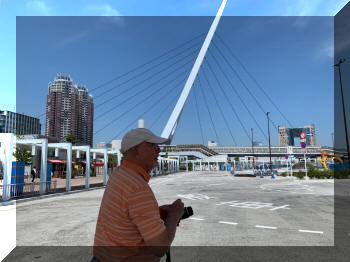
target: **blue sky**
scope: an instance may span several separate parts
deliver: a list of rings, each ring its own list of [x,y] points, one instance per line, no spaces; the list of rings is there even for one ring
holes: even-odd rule
[[[300,126],[315,123],[318,134],[318,144],[330,145],[333,120],[333,111],[314,117],[318,114],[320,106],[333,108],[333,83],[333,27],[331,18],[280,17],[259,19],[255,18],[234,21],[238,26],[233,30],[238,37],[239,41],[229,34],[233,19],[228,17],[223,19],[218,29],[218,33],[225,36],[225,41],[232,43],[232,47],[252,73],[271,95],[274,100],[295,126]],[[122,1],[118,2],[98,1],[19,1],[1,0],[0,5],[0,33],[6,41],[1,41],[0,63],[1,68],[0,83],[1,90],[0,107],[13,110],[16,103],[16,35],[16,16],[182,16],[215,16],[221,1]],[[17,67],[33,67],[43,71],[39,80],[34,70],[22,70],[21,76],[17,75],[17,93],[22,92],[29,95],[45,96],[47,91],[47,83],[53,79],[57,73],[69,73],[76,84],[84,84],[90,89],[124,71],[117,64],[113,64],[112,56],[105,64],[106,72],[93,77],[91,73],[102,69],[88,66],[89,60],[72,67],[64,67],[64,62],[56,66],[52,63],[39,63],[50,57],[52,62],[57,54],[51,49],[40,50],[46,54],[36,53],[40,45],[35,45],[35,41],[55,42],[55,35],[51,32],[60,29],[56,24],[58,19],[51,19],[49,24],[41,23],[39,17],[36,22],[32,19],[24,20],[33,23],[34,27],[26,26],[30,31],[21,30],[21,37],[27,36],[32,42],[20,41],[22,50],[35,50],[26,60],[23,52],[17,59]],[[229,1],[224,12],[224,16],[334,16],[348,1],[277,1]],[[72,62],[79,49],[79,41],[95,41],[95,37],[106,38],[112,32],[120,34],[128,27],[133,33],[123,33],[130,38],[153,42],[143,31],[137,32],[137,26],[131,27],[132,20],[120,18],[107,21],[95,19],[88,22],[93,24],[85,26],[80,18],[73,24],[60,24],[67,30],[55,43],[55,48],[70,52]],[[157,39],[159,45],[157,49],[150,49],[134,46],[124,50],[125,56],[124,68],[131,68],[140,64],[174,46],[195,36],[194,32],[174,26],[174,31],[181,32],[181,36],[175,37],[158,24],[155,30],[164,36]],[[194,101],[190,98],[173,143],[201,142],[199,128],[191,127],[190,123],[196,123]],[[42,100],[35,106],[25,106],[28,102],[20,95],[17,99],[21,104],[19,111],[24,110],[33,115],[43,112]],[[204,140],[217,140],[206,115]],[[203,18],[194,28],[205,34],[211,23],[211,18]],[[115,131],[111,130],[95,137],[95,142],[108,141]],[[233,144],[226,132],[220,134],[222,144]],[[261,125],[265,129],[264,117],[252,109]],[[165,123],[159,120],[153,131],[160,133]],[[249,143],[248,138],[241,134],[235,139],[245,144]],[[23,77],[34,76],[29,84],[24,90]],[[276,119],[276,124],[283,124],[276,112],[271,111],[271,117]],[[273,132],[272,143],[277,144],[277,133]],[[223,126],[223,121],[219,121],[220,116],[216,113],[219,129]],[[305,100],[316,95],[313,86],[317,86],[317,99]],[[40,40],[41,32],[47,32],[47,37]],[[263,136],[256,131],[257,140],[263,140]],[[253,124],[248,121],[246,124],[249,131]],[[292,34],[286,34],[285,29],[292,30]],[[103,124],[94,127],[97,131]],[[103,22],[103,29],[97,26]],[[35,97],[26,100],[36,101]],[[253,107],[252,101],[246,103]],[[102,44],[96,43],[96,49]],[[98,52],[94,51],[94,56],[98,56]],[[78,55],[74,61],[80,61]],[[105,58],[109,53],[102,53]],[[107,71],[114,65],[114,70]],[[265,105],[268,110],[272,105]],[[111,37],[109,41],[117,41]],[[206,108],[202,103],[202,111]],[[177,22],[183,19],[175,18]],[[129,20],[131,24],[124,24]],[[284,101],[285,96],[290,99]],[[137,54],[131,50],[137,50]],[[68,46],[72,48],[63,49]]]

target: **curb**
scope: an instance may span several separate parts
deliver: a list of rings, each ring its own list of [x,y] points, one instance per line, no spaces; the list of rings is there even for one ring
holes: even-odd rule
[[[105,188],[105,186],[101,186],[99,187],[95,187],[86,189],[82,189],[65,192],[56,193],[52,194],[40,195],[38,196],[25,198],[16,200],[12,200],[1,202],[0,201],[0,206],[16,205],[16,203],[20,203],[25,202],[36,200],[49,198],[59,196],[77,193],[90,191],[100,189]]]

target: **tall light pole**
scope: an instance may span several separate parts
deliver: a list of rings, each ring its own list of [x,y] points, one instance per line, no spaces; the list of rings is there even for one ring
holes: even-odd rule
[[[272,171],[272,166],[271,155],[271,151],[270,136],[269,121],[269,116],[270,112],[266,112],[268,124],[268,135],[269,149],[270,163],[271,173]]]
[[[334,133],[333,132],[331,133],[332,139],[332,147],[334,151]]]
[[[252,140],[252,147],[253,161],[253,171],[254,169],[255,164],[254,159],[254,147],[253,132],[253,128],[251,128]]]
[[[346,117],[344,101],[343,94],[342,82],[341,73],[340,65],[344,62],[345,62],[345,60],[344,58],[340,58],[338,63],[334,65],[334,66],[338,68],[340,83],[341,94],[342,102],[343,114],[344,120],[345,134],[347,147],[348,159],[349,164],[350,162],[350,153],[349,146],[348,135],[347,126]]]

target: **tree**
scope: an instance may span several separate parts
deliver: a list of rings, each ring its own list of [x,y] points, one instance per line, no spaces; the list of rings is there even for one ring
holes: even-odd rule
[[[72,143],[74,145],[76,142],[76,138],[74,134],[71,133],[66,136],[66,141]]]
[[[33,157],[31,153],[28,149],[23,146],[18,146],[17,144],[16,149],[16,150],[13,154],[14,157],[16,157],[17,161],[21,161],[25,162],[25,166],[33,164],[32,163],[32,157]]]

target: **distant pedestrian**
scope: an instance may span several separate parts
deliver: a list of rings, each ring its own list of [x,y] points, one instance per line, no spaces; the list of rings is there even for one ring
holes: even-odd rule
[[[31,171],[32,178],[32,182],[34,182],[36,175],[37,174],[36,167],[34,166]]]

